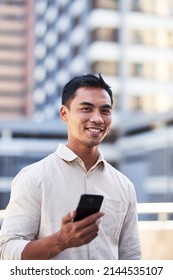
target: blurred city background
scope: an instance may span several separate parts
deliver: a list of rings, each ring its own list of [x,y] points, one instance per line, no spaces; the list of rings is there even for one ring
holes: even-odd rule
[[[112,88],[114,101],[113,120],[112,130],[101,145],[105,157],[110,163],[129,177],[134,184],[137,193],[140,235],[143,253],[143,259],[173,259],[173,153],[173,0],[27,0],[0,0],[0,210],[1,223],[4,216],[4,211],[9,199],[12,179],[22,167],[39,160],[55,150],[59,142],[66,142],[66,127],[60,122],[58,112],[61,102],[60,98],[63,86],[71,78],[78,75],[90,73],[102,73],[104,79]]]

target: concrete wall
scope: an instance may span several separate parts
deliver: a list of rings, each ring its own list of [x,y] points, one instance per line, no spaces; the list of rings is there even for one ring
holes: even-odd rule
[[[173,260],[173,221],[150,221],[146,222],[139,222],[139,228],[141,244],[142,252],[142,259],[147,260],[165,260]]]

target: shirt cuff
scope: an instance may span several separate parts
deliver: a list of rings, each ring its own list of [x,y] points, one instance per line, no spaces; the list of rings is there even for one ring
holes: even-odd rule
[[[4,243],[4,244],[0,246],[2,246],[1,253],[1,259],[6,260],[21,260],[22,258],[22,254],[25,247],[30,241],[26,240],[19,239],[17,240],[11,240],[7,242],[9,243]]]

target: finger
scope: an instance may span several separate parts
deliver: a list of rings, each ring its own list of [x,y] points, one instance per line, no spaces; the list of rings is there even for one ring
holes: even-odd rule
[[[78,236],[78,240],[80,240],[81,244],[86,244],[90,242],[92,240],[98,236],[99,227],[95,224],[95,225],[93,224],[89,226],[84,228],[81,230],[79,235]]]
[[[96,213],[91,215],[77,222],[80,229],[81,228],[85,227],[91,224],[96,222],[98,220],[99,222],[102,216],[103,218],[104,214],[103,212],[98,212]]]
[[[76,214],[76,210],[71,210],[70,212],[71,216],[71,220],[73,220],[75,218]]]
[[[89,222],[87,218],[87,222],[83,218],[82,223],[80,222],[76,223],[75,221],[75,230],[77,233],[79,238],[82,237],[82,239],[85,235],[87,236],[93,233],[97,233],[99,230],[99,225],[97,221],[99,220],[90,221],[92,220],[90,218]]]
[[[71,222],[72,222],[72,221],[74,218],[76,214],[76,211],[75,210],[71,210],[67,215],[62,218],[62,223],[65,224]]]

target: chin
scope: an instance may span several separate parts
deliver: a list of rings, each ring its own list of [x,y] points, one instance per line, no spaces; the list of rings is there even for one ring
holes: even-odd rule
[[[86,143],[88,146],[89,147],[93,147],[97,146],[102,142],[100,141],[89,141]]]

